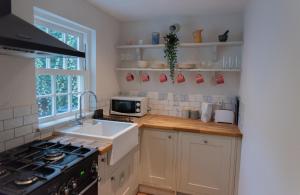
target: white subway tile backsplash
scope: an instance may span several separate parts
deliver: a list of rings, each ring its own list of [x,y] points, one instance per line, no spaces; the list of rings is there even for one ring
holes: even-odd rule
[[[38,105],[35,104],[31,106],[31,114],[38,114]]]
[[[15,129],[15,137],[23,136],[29,134],[33,132],[32,127],[32,125],[26,125],[28,126],[23,126]]]
[[[28,143],[33,141],[36,140],[40,139],[40,135],[42,135],[38,132],[36,132],[34,133],[29,134],[25,136],[24,135],[24,139],[25,143]]]
[[[16,147],[20,145],[24,144],[24,137],[20,137],[18,138],[12,139],[5,142],[5,149],[8,150]]]
[[[0,121],[0,131],[3,131],[4,127],[3,126],[3,121]]]
[[[168,93],[167,98],[168,101],[173,101],[174,99],[174,94],[172,93]]]
[[[27,143],[36,139],[39,139],[41,134],[40,132],[35,132],[38,127],[38,107],[35,103],[34,105],[10,107],[0,109],[0,152],[6,150],[13,148],[22,144]]]
[[[19,107],[15,107],[13,113],[14,111],[14,118],[21,117],[21,116],[30,115],[31,113],[31,106],[17,106]]]
[[[33,115],[24,116],[24,125],[32,124],[37,122],[38,120],[38,116],[35,114]]]
[[[9,109],[1,109],[0,112],[0,120],[5,120],[14,118],[13,117],[13,110],[8,108]]]
[[[3,142],[11,139],[14,138],[14,130],[12,129],[8,130],[7,130],[0,132],[0,142]]]
[[[23,125],[23,117],[18,117],[20,118],[9,119],[11,120],[5,120],[4,123],[4,129],[11,129],[15,128],[20,127]]]

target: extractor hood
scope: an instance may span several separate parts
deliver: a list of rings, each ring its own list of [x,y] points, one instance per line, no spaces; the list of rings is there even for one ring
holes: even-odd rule
[[[12,14],[11,7],[11,0],[0,0],[0,55],[13,55],[32,58],[46,56],[67,56],[80,57],[85,58],[85,53],[77,50],[71,47],[37,28],[33,25]]]

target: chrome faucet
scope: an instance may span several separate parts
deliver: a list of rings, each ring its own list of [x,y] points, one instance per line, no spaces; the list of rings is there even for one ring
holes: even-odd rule
[[[79,118],[75,120],[81,125],[83,124],[82,120],[84,119],[82,112],[83,108],[82,110],[82,106],[83,102],[82,103],[83,96],[87,95],[88,94],[92,95],[95,99],[96,107],[97,108],[98,99],[97,98],[96,94],[92,91],[83,91],[85,92],[81,93],[79,101],[80,101],[79,110]]]

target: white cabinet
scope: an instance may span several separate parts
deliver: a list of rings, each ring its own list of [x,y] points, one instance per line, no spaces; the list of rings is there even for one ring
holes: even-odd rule
[[[141,174],[141,183],[147,185],[167,189],[175,189],[175,174],[176,154],[177,134],[176,132],[168,131],[160,131],[156,129],[143,129],[141,137],[141,165],[140,170]]]
[[[98,194],[103,195],[135,195],[137,190],[138,184],[138,163],[139,157],[138,159],[139,152],[137,147],[128,154],[113,166],[109,166],[109,162],[107,161],[107,157],[109,154],[99,157],[99,176],[102,178],[98,185]]]
[[[179,173],[178,182],[178,191],[191,194],[200,195],[233,195],[234,188],[235,158],[235,138],[220,136],[205,135],[188,133],[180,133],[179,138],[179,142],[178,169]]]

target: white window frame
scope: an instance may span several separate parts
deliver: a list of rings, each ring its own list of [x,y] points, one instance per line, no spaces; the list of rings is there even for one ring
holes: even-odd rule
[[[73,111],[70,107],[71,98],[69,94],[77,94],[71,92],[71,80],[69,76],[68,83],[68,93],[58,95],[68,95],[68,106],[69,104],[68,112],[60,114],[56,112],[56,98],[57,96],[55,88],[56,82],[56,75],[76,76],[80,76],[81,80],[78,82],[80,83],[78,95],[82,92],[87,90],[91,90],[91,73],[95,66],[95,54],[92,52],[95,46],[92,40],[95,40],[96,34],[94,30],[83,26],[61,17],[53,14],[49,12],[36,7],[34,7],[34,21],[35,25],[41,25],[51,29],[70,34],[79,37],[80,41],[78,50],[86,52],[86,59],[80,59],[83,66],[81,70],[50,69],[46,68],[36,68],[36,75],[51,75],[52,79],[51,88],[52,86],[52,94],[46,95],[36,96],[39,97],[52,97],[52,115],[50,116],[38,118],[40,123],[47,122],[56,120],[74,115],[78,110]],[[50,64],[49,59],[47,59],[47,67]],[[86,103],[83,104],[84,108],[86,107]]]

